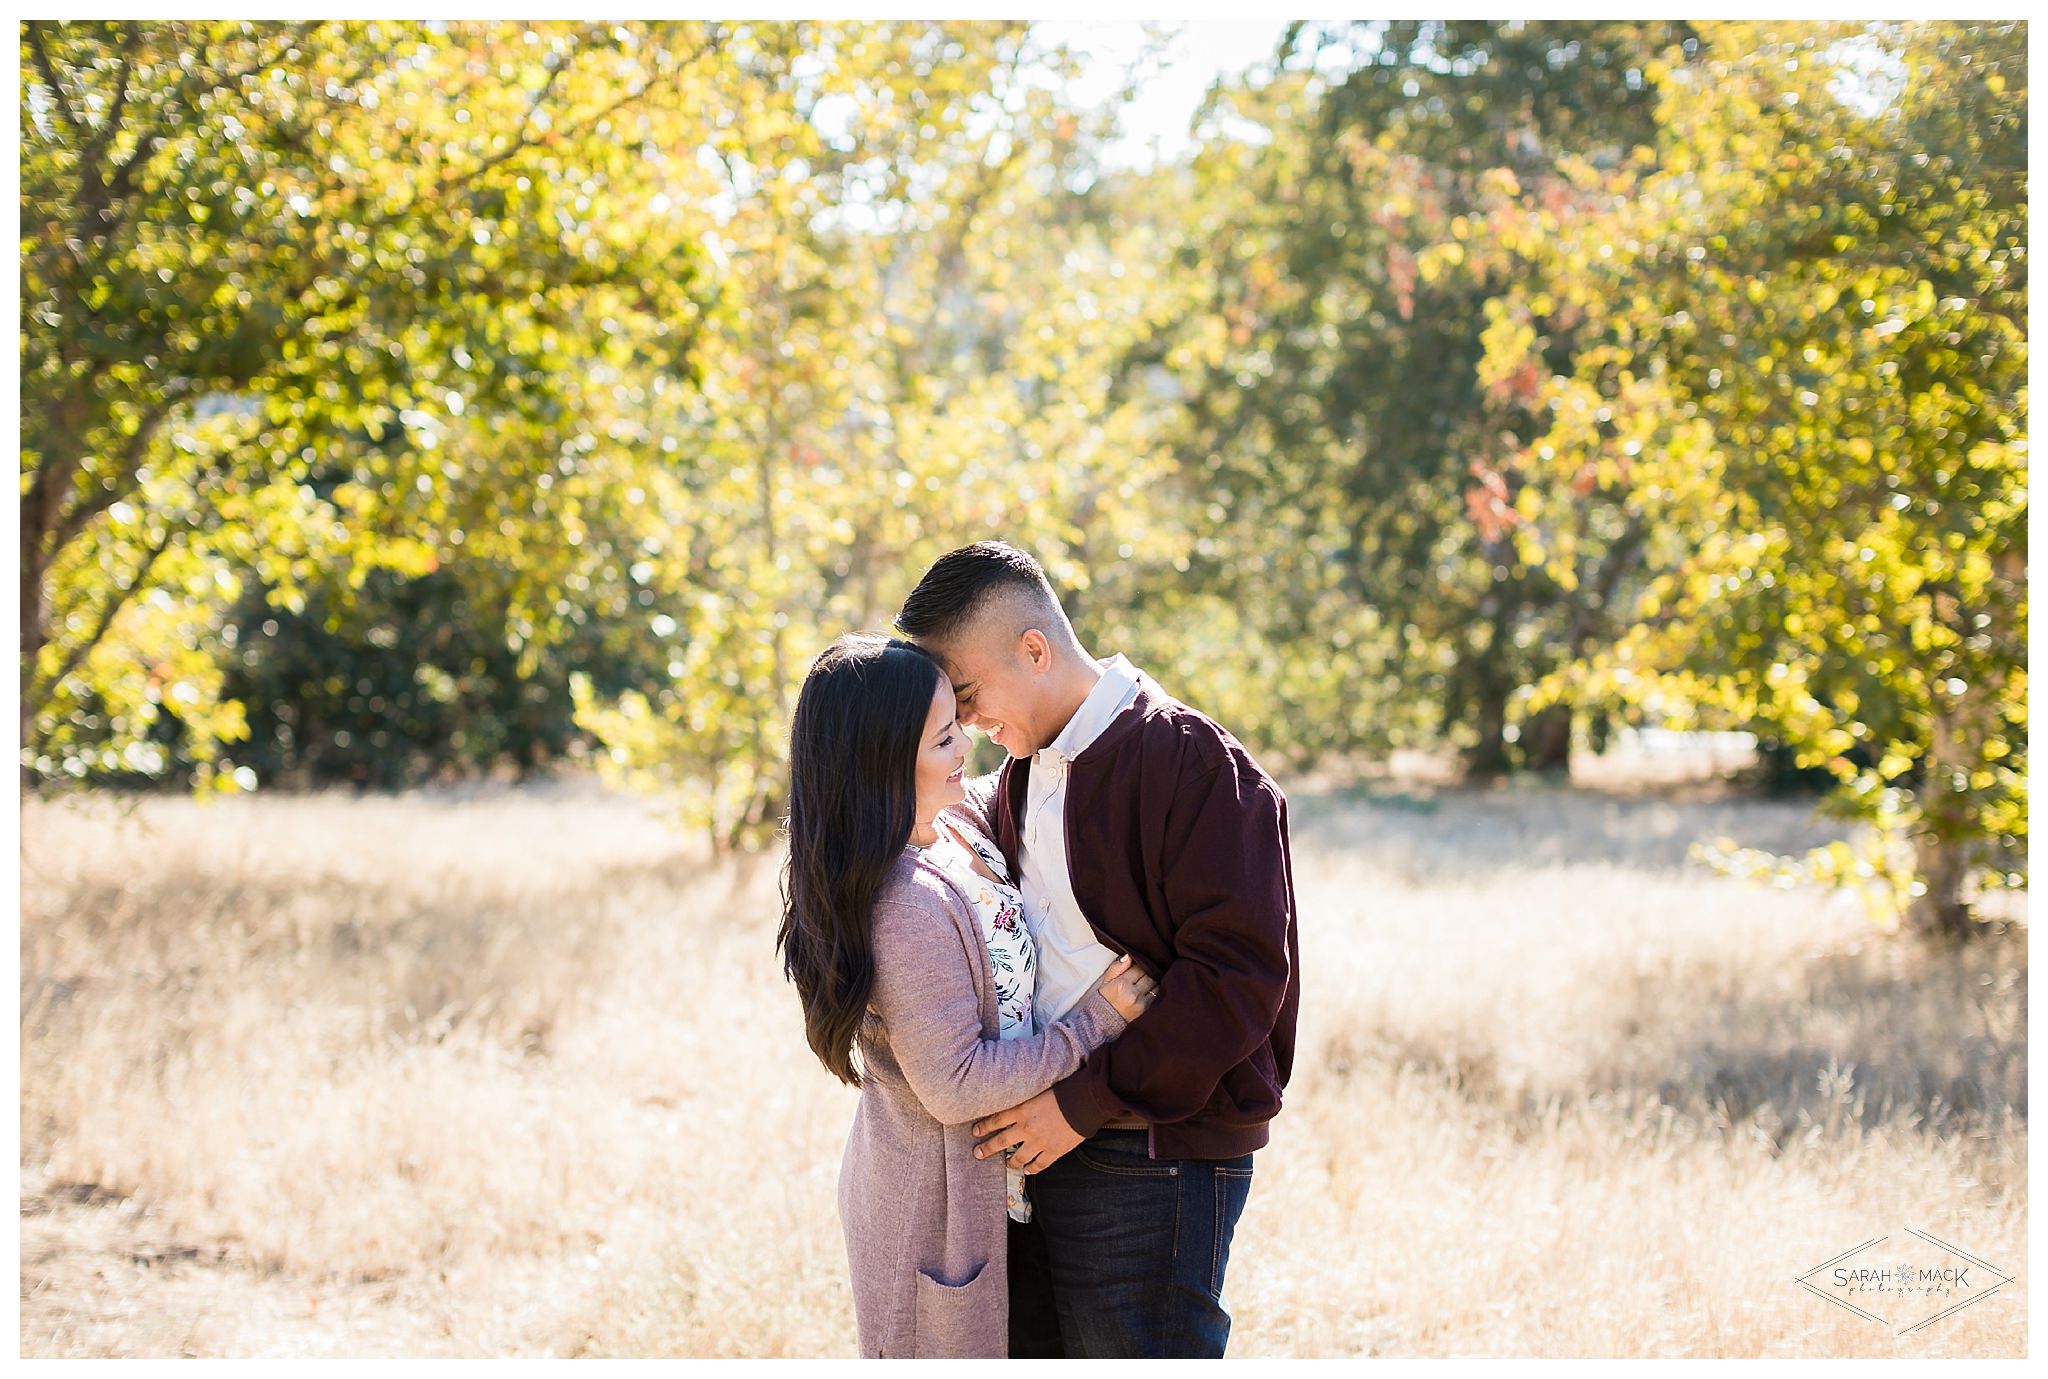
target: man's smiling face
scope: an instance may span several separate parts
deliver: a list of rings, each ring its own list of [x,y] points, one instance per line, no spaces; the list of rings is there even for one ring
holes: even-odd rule
[[[1042,633],[1011,634],[1000,617],[966,628],[943,644],[930,647],[944,664],[957,696],[960,724],[979,729],[1013,758],[1028,757],[1057,735],[1057,727],[1047,732],[1050,660]]]

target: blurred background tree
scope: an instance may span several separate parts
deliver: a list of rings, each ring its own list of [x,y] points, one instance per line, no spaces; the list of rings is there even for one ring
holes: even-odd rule
[[[1658,151],[1612,172],[1580,164],[1572,208],[1555,218],[1522,217],[1513,242],[1526,264],[1514,296],[1498,301],[1484,374],[1497,389],[1531,378],[1548,418],[1521,443],[1513,464],[1532,479],[1531,527],[1557,562],[1605,539],[1570,516],[1581,482],[1616,494],[1650,524],[1649,571],[1628,637],[1559,678],[1650,705],[1675,722],[1766,724],[1839,783],[1830,805],[1876,826],[1864,851],[1838,845],[1797,863],[1729,849],[1733,865],[1855,883],[1887,920],[1946,935],[1963,933],[1972,890],[2025,884],[2025,46],[2023,26],[1707,25],[1705,61],[1663,74]],[[1580,349],[1569,377],[1530,367],[1556,322],[1599,347]]]
[[[1614,584],[1629,572],[1628,546],[1577,583],[1562,582],[1512,540],[1517,477],[1495,464],[1499,433],[1523,420],[1516,398],[1483,393],[1476,372],[1488,306],[1521,267],[1493,250],[1486,215],[1557,197],[1560,161],[1580,156],[1612,161],[1653,140],[1655,95],[1644,69],[1667,50],[1681,59],[1698,46],[1686,24],[1359,21],[1317,34],[1317,63],[1253,90],[1213,91],[1208,114],[1256,136],[1212,141],[1195,161],[1195,195],[1205,210],[1182,261],[1215,283],[1196,320],[1184,450],[1202,525],[1193,580],[1248,622],[1251,638],[1282,647],[1278,712],[1308,754],[1452,741],[1473,777],[1565,768],[1572,743],[1572,705],[1561,702],[1518,723],[1516,698],[1544,674],[1611,633],[1602,621]],[[1286,649],[1304,642],[1318,649],[1308,662]],[[1569,358],[1569,339],[1554,342],[1552,362]]]
[[[1754,731],[1778,773],[1816,772],[1873,841],[1793,860],[1727,850],[1722,864],[1861,887],[1880,921],[1959,934],[1977,893],[2025,883],[2025,47],[2019,25],[1363,21],[1288,27],[1266,71],[1211,87],[1190,159],[1134,168],[1105,160],[1114,111],[1072,97],[1077,57],[1020,22],[758,22],[662,24],[26,23],[23,39],[22,768],[30,783],[398,784],[591,757],[611,778],[669,792],[722,849],[768,840],[781,814],[787,708],[811,656],[845,627],[882,628],[924,563],[961,541],[1000,534],[1041,556],[1092,646],[1122,651],[1286,767],[1447,747],[1472,780],[1558,770],[1625,723]]]
[[[724,847],[769,837],[784,813],[786,727],[795,687],[815,652],[845,627],[884,628],[921,567],[972,533],[999,531],[1039,551],[1062,586],[1080,591],[1105,533],[1143,530],[1138,504],[1148,465],[1141,428],[1122,419],[1110,367],[1150,320],[1145,271],[1120,276],[1126,255],[1074,201],[1085,138],[1104,133],[1021,76],[1026,62],[1046,61],[1022,24],[886,26],[791,32],[784,77],[717,146],[718,304],[702,344],[707,386],[682,394],[657,427],[689,462],[659,479],[671,538],[652,560],[655,584],[676,594],[662,622],[681,639],[668,686],[608,698],[577,678],[578,720],[609,745],[604,767],[622,780],[695,787],[685,813]]]
[[[632,30],[599,26],[39,22],[23,24],[23,250],[22,740],[28,769],[45,780],[116,768],[154,770],[146,726],[165,711],[177,716],[197,779],[233,784],[221,747],[247,735],[243,705],[223,694],[222,617],[247,579],[262,582],[280,608],[297,610],[316,581],[344,599],[376,568],[421,575],[462,531],[446,519],[481,492],[522,552],[564,539],[546,505],[522,502],[555,461],[568,381],[627,349],[616,337],[635,322],[632,346],[686,369],[700,250],[647,210],[661,166],[645,154],[704,93],[701,76],[722,36],[716,28]],[[442,440],[457,426],[526,437],[479,474]]]

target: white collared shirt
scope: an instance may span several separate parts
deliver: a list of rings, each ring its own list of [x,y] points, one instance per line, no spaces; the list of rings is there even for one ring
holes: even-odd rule
[[[1097,662],[1104,672],[1056,740],[1033,755],[1019,840],[1021,885],[1026,921],[1037,949],[1035,1021],[1039,1031],[1060,1020],[1089,990],[1118,953],[1098,941],[1074,896],[1068,866],[1064,814],[1070,760],[1086,749],[1135,696],[1139,688],[1136,670],[1121,653]]]

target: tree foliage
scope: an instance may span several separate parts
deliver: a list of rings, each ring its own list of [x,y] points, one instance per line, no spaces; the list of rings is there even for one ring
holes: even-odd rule
[[[1214,93],[1214,108],[1261,132],[1259,139],[1216,140],[1195,163],[1207,216],[1189,260],[1215,274],[1216,290],[1189,345],[1200,359],[1184,446],[1205,513],[1198,581],[1264,625],[1261,640],[1315,645],[1317,674],[1287,706],[1309,751],[1374,749],[1447,737],[1461,744],[1474,774],[1563,765],[1571,744],[1571,708],[1518,725],[1523,690],[1603,636],[1603,601],[1628,568],[1628,553],[1576,584],[1525,558],[1507,529],[1519,479],[1497,463],[1502,431],[1524,424],[1520,398],[1482,389],[1477,373],[1490,301],[1509,289],[1520,266],[1496,249],[1490,216],[1555,196],[1564,159],[1620,157],[1652,137],[1654,95],[1643,73],[1662,52],[1681,56],[1692,41],[1688,25],[1370,21],[1321,33],[1316,61],[1257,88]]]
[[[1612,171],[1575,167],[1576,194],[1552,214],[1519,217],[1511,241],[1529,268],[1517,292],[1496,302],[1484,375],[1492,389],[1529,392],[1544,423],[1524,436],[1512,461],[1531,483],[1520,537],[1532,555],[1569,570],[1584,549],[1616,539],[1583,517],[1586,494],[1609,493],[1649,524],[1648,569],[1627,637],[1572,671],[1577,683],[1646,703],[1671,718],[1771,724],[1838,779],[1837,807],[1876,826],[1869,849],[1838,847],[1801,861],[1801,871],[1863,886],[1882,921],[1957,933],[1975,887],[2025,884],[2025,52],[2023,27],[1929,24],[1869,33],[1844,26],[1710,25],[1705,62],[1661,72],[1657,156]],[[1531,366],[1558,328],[1587,341],[1565,373]]]
[[[918,119],[878,114],[843,129],[795,110],[777,131],[784,175],[764,175],[755,120],[721,152],[730,214],[718,228],[721,310],[703,342],[707,386],[677,397],[669,429],[698,461],[684,476],[660,476],[664,524],[677,538],[651,559],[655,585],[667,592],[657,630],[679,638],[670,683],[658,692],[602,697],[578,682],[579,719],[608,744],[613,770],[645,784],[694,784],[692,818],[732,845],[767,836],[782,815],[788,709],[808,661],[843,628],[884,629],[923,564],[962,541],[998,534],[1034,548],[1080,607],[1093,573],[1147,543],[1155,402],[1119,378],[1121,361],[1152,328],[1164,283],[1141,232],[1119,238],[1076,187],[1087,180],[1084,118],[1020,77],[1025,64],[1047,59],[1020,25],[946,26],[952,43],[920,50],[886,29],[815,53],[820,100],[872,81],[885,58]],[[856,182],[873,167],[890,170],[877,186]]]
[[[382,785],[585,749],[615,778],[671,792],[722,847],[767,839],[782,814],[787,710],[808,660],[842,629],[881,629],[924,563],[962,541],[999,534],[1041,556],[1084,632],[1289,764],[1450,743],[1473,775],[1556,768],[1618,721],[1745,728],[1828,779],[1869,840],[1790,860],[1726,849],[1725,865],[1863,886],[1880,917],[1955,933],[1981,887],[2025,884],[2025,44],[2021,25],[1429,21],[1290,26],[1270,74],[1212,88],[1193,159],[1138,171],[1103,162],[1111,113],[1074,107],[1060,83],[1079,63],[1021,22],[440,23],[117,22],[22,25],[22,733],[29,779],[188,778],[203,788],[341,778]]]

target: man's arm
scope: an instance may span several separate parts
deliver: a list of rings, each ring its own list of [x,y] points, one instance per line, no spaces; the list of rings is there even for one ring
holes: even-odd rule
[[[1270,784],[1247,770],[1219,744],[1222,761],[1204,752],[1206,773],[1182,789],[1167,821],[1162,883],[1174,930],[1175,957],[1162,974],[1155,1004],[1114,1042],[1097,1050],[1052,1089],[1063,1118],[1083,1138],[1122,1111],[1159,1124],[1185,1119],[1206,1105],[1221,1077],[1270,1037],[1291,977],[1287,939],[1289,898],[1280,802]]]

